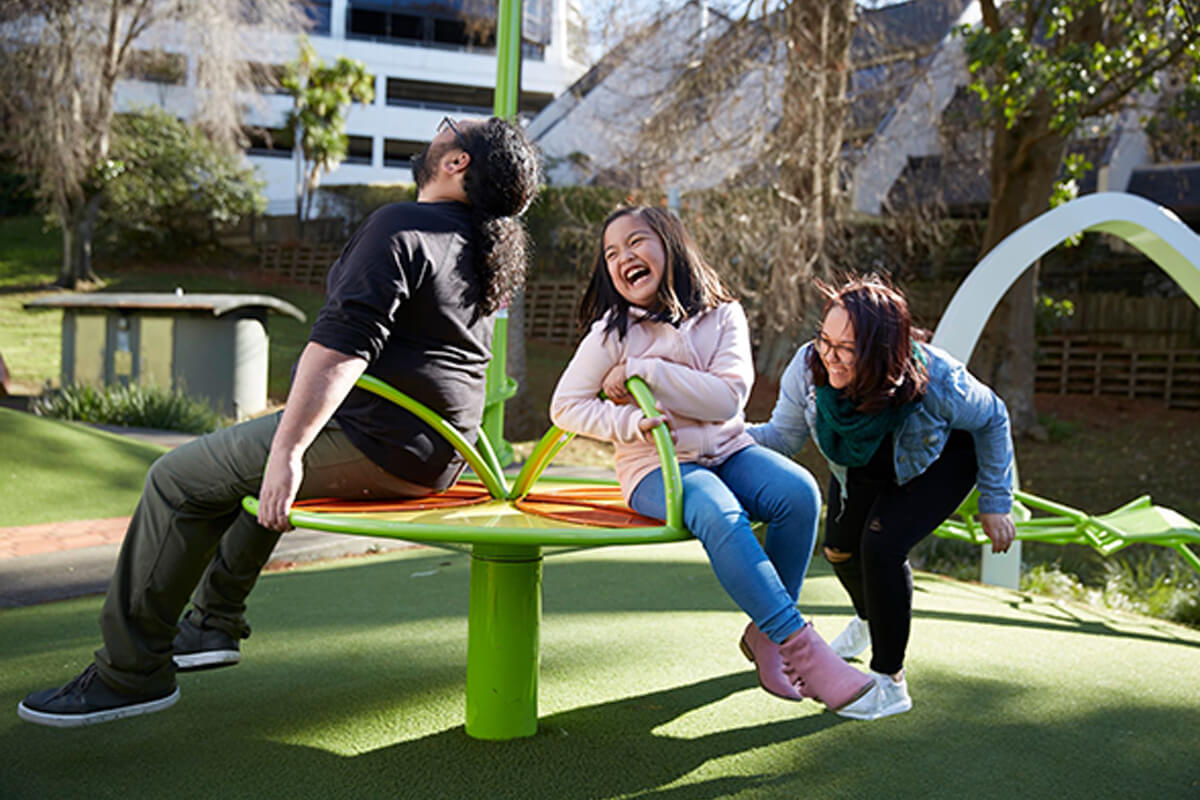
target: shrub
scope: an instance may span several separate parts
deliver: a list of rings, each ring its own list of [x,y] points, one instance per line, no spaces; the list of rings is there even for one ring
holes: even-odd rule
[[[207,402],[190,396],[179,390],[164,390],[157,387],[140,385],[96,387],[85,384],[76,384],[37,398],[32,405],[33,412],[38,415],[59,419],[134,427],[142,427],[198,434],[210,432],[222,426],[225,421]]]
[[[1106,602],[1110,607],[1126,608],[1144,614],[1195,626],[1200,624],[1200,576],[1175,554],[1157,546],[1135,547],[1106,563],[1106,572],[1103,592]]]
[[[371,212],[384,205],[397,202],[410,202],[416,199],[416,190],[413,184],[335,185],[320,187],[320,201],[322,215],[341,217],[345,222],[345,228],[349,231],[354,231]]]
[[[197,244],[214,242],[217,226],[228,226],[267,208],[262,184],[238,152],[218,146],[199,129],[159,109],[149,108],[118,116],[114,122],[114,139],[109,163],[115,175],[106,187],[101,208],[101,229],[107,246],[121,250],[153,249],[160,255],[164,246],[179,252]]]

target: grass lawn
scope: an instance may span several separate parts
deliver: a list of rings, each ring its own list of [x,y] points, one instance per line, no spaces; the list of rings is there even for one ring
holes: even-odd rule
[[[551,558],[545,563],[539,734],[509,743],[470,740],[462,728],[468,557],[423,549],[265,575],[250,602],[255,634],[244,646],[245,661],[236,668],[180,676],[182,700],[166,712],[85,729],[62,731],[21,723],[11,709],[25,693],[65,680],[83,666],[97,642],[97,598],[0,611],[0,698],[10,711],[0,716],[0,795],[7,799],[58,797],[506,798],[559,800],[615,798],[971,797],[1189,797],[1200,792],[1195,736],[1200,727],[1200,633],[1181,627],[918,573],[913,637],[908,662],[913,712],[873,723],[844,721],[811,702],[792,704],[763,693],[735,645],[745,621],[718,586],[698,544],[689,543],[585,551]],[[834,578],[818,563],[805,586],[800,608],[829,636],[847,620],[848,604]]]
[[[94,519],[130,515],[140,496],[147,468],[165,450],[160,447],[96,430],[84,425],[40,418],[26,413],[0,408],[0,439],[4,444],[0,462],[0,506],[4,511],[1,527],[71,520]]]
[[[60,369],[62,311],[31,312],[24,310],[23,304],[39,296],[54,291],[48,286],[56,279],[61,255],[61,238],[57,230],[46,229],[41,219],[33,217],[0,218],[0,353],[9,372],[16,391],[27,394],[37,392],[47,378],[58,384]]]

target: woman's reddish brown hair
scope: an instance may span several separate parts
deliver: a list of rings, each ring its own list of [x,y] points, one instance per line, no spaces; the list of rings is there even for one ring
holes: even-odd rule
[[[835,305],[844,308],[849,316],[855,336],[855,377],[844,392],[858,402],[857,410],[863,413],[876,413],[890,405],[903,405],[923,396],[928,379],[927,371],[914,353],[915,341],[928,341],[928,332],[913,326],[907,300],[886,278],[877,275],[847,277],[837,287],[817,280],[817,289],[826,298],[822,320]],[[814,384],[819,386],[828,384],[828,375],[815,346],[810,353],[808,365],[812,372]]]

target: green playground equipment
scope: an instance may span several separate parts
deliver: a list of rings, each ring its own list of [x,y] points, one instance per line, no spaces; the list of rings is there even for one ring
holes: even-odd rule
[[[671,436],[663,425],[651,431],[663,470],[667,520],[662,524],[621,525],[617,527],[567,521],[528,512],[521,502],[539,492],[595,491],[615,487],[615,481],[550,478],[542,473],[573,436],[552,425],[514,478],[505,475],[484,433],[477,431],[478,448],[426,406],[373,377],[362,376],[357,385],[405,408],[439,432],[461,453],[481,486],[479,497],[460,504],[382,508],[376,503],[327,511],[297,503],[288,515],[294,526],[324,531],[395,538],[469,550],[472,559],[469,587],[465,730],[473,738],[502,741],[536,734],[543,558],[556,552],[603,546],[674,542],[692,538],[682,523],[682,479]],[[1096,516],[1019,491],[1015,511],[1018,539],[1089,545],[1107,556],[1136,541],[1172,548],[1200,573],[1200,560],[1187,546],[1200,544],[1200,526],[1173,510],[1152,505],[1144,496],[1108,514]],[[979,524],[975,493],[935,532],[940,536],[981,544],[988,542]],[[656,413],[655,400],[643,380],[634,376],[627,383],[640,409],[649,416]],[[246,497],[242,507],[257,514],[257,499]],[[611,509],[623,508],[623,503],[610,501]]]
[[[573,435],[551,426],[512,482],[505,476],[485,434],[478,432],[478,448],[427,407],[371,376],[362,376],[357,385],[402,406],[435,429],[459,451],[486,491],[479,503],[413,510],[319,511],[294,506],[288,518],[297,527],[341,533],[388,537],[448,546],[469,546],[472,559],[469,592],[466,698],[466,732],[475,739],[502,740],[531,736],[537,731],[537,687],[541,609],[541,573],[543,557],[552,552],[602,546],[672,542],[692,538],[682,523],[682,489],[680,471],[671,437],[663,425],[652,430],[663,472],[667,517],[664,524],[612,527],[573,523],[528,513],[517,505],[539,486],[549,493],[595,485],[615,486],[615,481],[572,481],[542,477],[543,470]],[[656,414],[654,398],[641,378],[629,379],[630,391],[644,414]],[[256,515],[257,498],[246,497],[242,507]]]
[[[1173,279],[1196,304],[1200,306],[1200,238],[1171,211],[1136,195],[1119,192],[1100,192],[1083,196],[1048,211],[1014,231],[992,249],[967,275],[944,310],[935,330],[933,342],[967,364],[986,323],[997,305],[1021,275],[1042,256],[1073,235],[1090,231],[1114,236],[1141,252]],[[1160,514],[1126,506],[1105,517],[1087,518],[1091,521],[1077,532],[1083,543],[1106,542],[1097,548],[1123,546],[1117,542],[1148,541],[1146,535],[1163,541],[1188,540],[1186,535],[1173,532],[1176,519],[1164,517],[1162,523],[1154,520]],[[1017,589],[1020,569],[1020,537],[1035,538],[1044,522],[1031,520],[1019,528],[1018,542],[1004,555],[983,551],[983,581]],[[1026,494],[1031,506],[1063,519],[1062,528],[1077,526],[1084,514]],[[1181,542],[1177,549],[1195,567],[1194,557]],[[1186,520],[1182,530],[1195,532],[1195,524]],[[948,528],[944,535],[960,537],[962,533]]]
[[[482,428],[499,463],[506,466],[514,461],[512,446],[503,438],[504,403],[516,394],[518,387],[516,381],[507,376],[508,313],[506,308],[498,312],[494,320],[493,355],[487,369],[485,409]],[[497,28],[497,77],[493,100],[493,115],[507,119],[515,119],[518,109],[521,67],[521,31],[523,10],[521,0],[500,0],[498,5]]]
[[[1015,491],[1013,515],[1018,539],[1056,544],[1076,544],[1089,546],[1106,557],[1132,544],[1145,543],[1169,548],[1175,551],[1200,574],[1200,558],[1189,549],[1189,545],[1200,546],[1200,525],[1172,509],[1153,505],[1148,495],[1141,496],[1109,513],[1098,516],[1022,491]],[[982,545],[990,543],[978,522],[977,493],[973,492],[952,517],[934,531],[938,536]]]

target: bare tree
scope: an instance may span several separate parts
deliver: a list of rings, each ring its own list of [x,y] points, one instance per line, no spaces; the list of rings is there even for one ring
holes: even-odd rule
[[[812,278],[829,274],[833,267],[826,248],[827,236],[841,224],[845,207],[839,172],[847,112],[846,92],[855,15],[855,0],[816,3],[795,1],[776,4],[756,2],[743,5],[738,16],[709,31],[697,25],[696,42],[669,88],[646,103],[650,113],[636,140],[626,167],[637,183],[686,188],[722,184],[730,191],[694,199],[686,208],[694,235],[746,300],[758,346],[757,365],[761,373],[778,375],[794,350],[798,333],[813,322]]]
[[[58,284],[69,287],[96,280],[92,262],[92,233],[105,183],[123,168],[108,157],[117,87],[139,46],[188,53],[193,59],[195,118],[217,141],[233,144],[239,137],[242,106],[248,98],[240,91],[253,85],[252,68],[245,55],[253,51],[259,59],[272,40],[263,34],[301,31],[304,19],[293,0],[0,0],[0,36],[5,55],[0,60],[0,115],[7,123],[0,145],[32,179],[36,195],[60,221],[63,239],[63,259]]]

